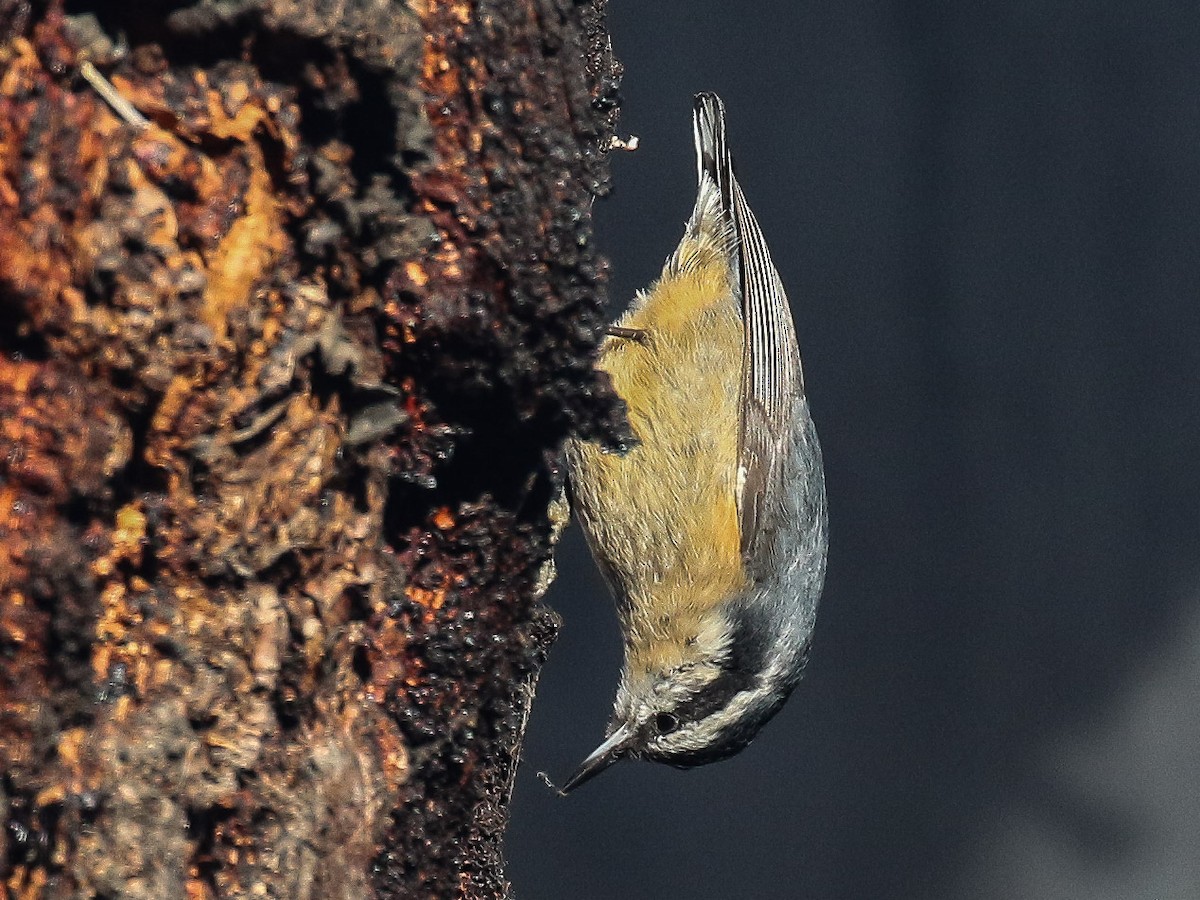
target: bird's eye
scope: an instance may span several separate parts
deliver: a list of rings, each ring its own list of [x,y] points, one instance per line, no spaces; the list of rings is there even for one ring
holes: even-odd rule
[[[654,725],[656,732],[660,735],[670,734],[679,728],[679,721],[676,715],[666,712],[656,714],[654,720]]]

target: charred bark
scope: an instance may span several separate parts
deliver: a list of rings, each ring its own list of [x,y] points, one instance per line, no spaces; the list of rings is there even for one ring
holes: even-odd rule
[[[626,429],[619,402],[591,366],[602,320],[603,266],[590,244],[590,199],[608,187],[604,148],[614,120],[620,71],[609,50],[601,0],[413,0],[253,0],[106,4],[0,1],[0,737],[3,892],[10,897],[498,897],[507,894],[499,846],[532,683],[556,627],[537,601],[550,573],[557,452],[570,431],[619,443]],[[97,72],[137,111],[122,111],[98,93]]]

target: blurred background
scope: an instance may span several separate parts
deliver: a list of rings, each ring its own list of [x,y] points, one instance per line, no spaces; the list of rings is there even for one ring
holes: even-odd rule
[[[518,898],[764,898],[1197,900],[1200,885],[1200,5],[1172,0],[916,0],[611,2],[613,45],[627,67],[621,132],[639,135],[642,149],[614,159],[615,195],[596,204],[597,237],[611,264],[614,313],[654,277],[679,238],[694,197],[690,96],[702,88],[724,96],[740,179],[774,252],[796,314],[813,413],[825,448],[832,538],[827,582],[807,679],[749,749],[730,761],[685,773],[639,761],[622,763],[566,800],[554,796],[535,776],[542,769],[560,783],[604,735],[621,659],[613,606],[574,527],[559,552],[560,577],[548,598],[566,621],[542,678],[512,809],[507,857]]]

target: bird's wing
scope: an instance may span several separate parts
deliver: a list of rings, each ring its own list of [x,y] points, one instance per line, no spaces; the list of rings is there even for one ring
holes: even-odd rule
[[[694,119],[697,151],[701,180],[707,175],[719,188],[721,212],[732,224],[735,263],[732,281],[740,302],[744,328],[739,435],[739,480],[738,503],[742,555],[749,564],[757,558],[756,545],[764,526],[764,498],[787,487],[779,483],[785,455],[790,449],[796,399],[804,393],[799,350],[789,303],[760,228],[736,180],[726,142],[723,104],[714,93],[697,94]]]

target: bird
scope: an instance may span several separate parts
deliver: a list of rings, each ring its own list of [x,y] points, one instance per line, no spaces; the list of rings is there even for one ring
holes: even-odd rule
[[[608,328],[596,361],[624,401],[637,443],[620,453],[581,438],[568,441],[566,455],[573,508],[598,567],[614,595],[622,629],[624,660],[606,738],[562,786],[566,795],[623,758],[640,758],[686,769],[724,759],[741,751],[779,710],[801,678],[808,656],[826,569],[828,517],[822,454],[809,408],[792,311],[763,234],[735,175],[727,144],[725,106],[714,92],[696,94],[693,119],[698,178],[695,204],[682,238],[652,286],[638,293],[627,312]]]

